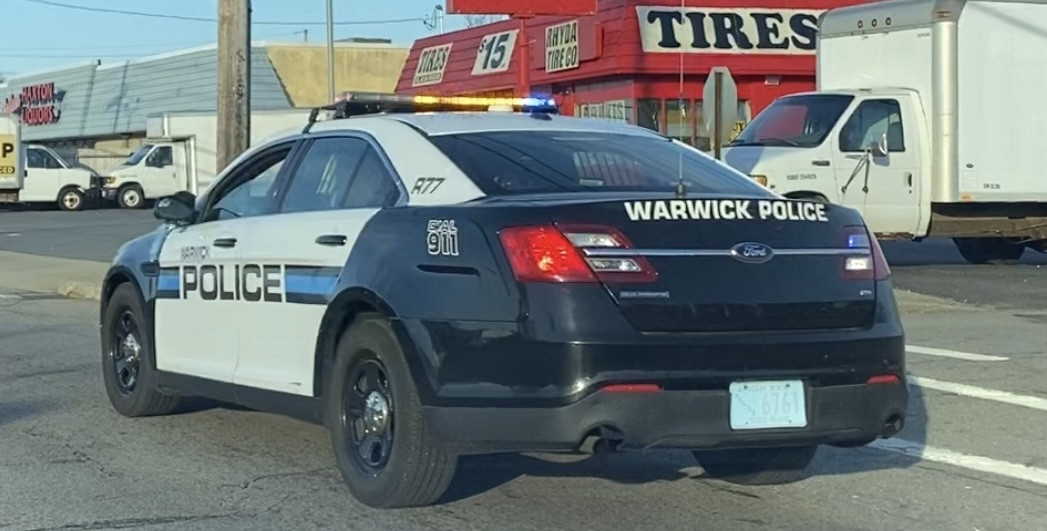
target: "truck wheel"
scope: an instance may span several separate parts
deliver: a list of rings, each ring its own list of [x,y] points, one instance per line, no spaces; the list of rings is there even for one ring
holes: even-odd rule
[[[68,211],[80,211],[84,209],[84,205],[85,195],[79,188],[70,186],[62,189],[59,194],[58,201],[58,205],[61,210]]]
[[[437,501],[448,488],[457,467],[457,457],[447,452],[429,434],[422,415],[421,405],[401,348],[387,320],[373,313],[358,319],[344,332],[339,340],[324,399],[326,422],[331,434],[337,465],[348,488],[355,498],[366,505],[377,508],[397,508],[429,505]]]
[[[1024,246],[1016,244],[1004,238],[953,238],[954,243],[964,259],[973,264],[1010,264],[1017,263],[1024,252]]]
[[[141,208],[145,205],[143,189],[138,184],[131,184],[120,188],[118,192],[118,200],[121,207],[128,209],[136,209]]]
[[[103,378],[105,389],[112,406],[119,414],[129,417],[164,415],[174,412],[181,405],[181,398],[162,394],[155,389],[153,359],[152,340],[146,327],[142,306],[134,287],[129,283],[124,283],[117,288],[106,307],[101,332]]]
[[[755,448],[692,452],[695,458],[710,477],[742,485],[775,485],[799,481],[807,477],[807,469],[817,452],[817,444],[808,446],[773,448]]]

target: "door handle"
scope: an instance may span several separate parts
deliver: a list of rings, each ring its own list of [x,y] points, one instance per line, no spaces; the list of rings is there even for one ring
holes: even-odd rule
[[[830,161],[826,160],[813,160],[812,163],[815,166],[821,166],[826,167],[830,165]]]
[[[314,242],[321,245],[334,246],[342,246],[346,244],[348,238],[344,235],[336,234],[326,234],[317,237]]]
[[[912,188],[913,182],[913,177],[912,173],[907,173],[906,176],[907,185]]]
[[[217,247],[230,248],[235,246],[237,242],[237,238],[219,238],[214,240],[213,245]]]

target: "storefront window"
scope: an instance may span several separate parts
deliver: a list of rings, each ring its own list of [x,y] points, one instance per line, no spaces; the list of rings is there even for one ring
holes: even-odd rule
[[[642,127],[661,132],[660,120],[661,116],[661,101],[653,99],[637,99],[636,114],[637,124]]]
[[[692,124],[694,123],[693,110],[693,100],[668,99],[665,103],[666,107],[666,135],[670,137],[685,143],[693,144],[693,139],[694,133]]]

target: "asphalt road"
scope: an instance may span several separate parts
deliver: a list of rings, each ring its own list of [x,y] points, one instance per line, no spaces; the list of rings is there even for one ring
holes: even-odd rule
[[[884,242],[885,253],[893,269],[897,288],[973,303],[1044,311],[1047,307],[1047,255],[1026,250],[1020,265],[1004,266],[987,265],[978,266],[965,263],[950,240],[932,239],[920,243],[904,242]],[[121,243],[154,229],[159,224],[150,210],[136,210],[103,209],[72,213],[56,211],[0,211],[0,250],[108,262]]]
[[[775,487],[744,487],[706,479],[690,455],[680,452],[629,453],[577,462],[558,462],[548,456],[504,456],[467,459],[447,498],[435,507],[397,511],[374,511],[353,501],[333,466],[330,441],[322,428],[270,414],[206,406],[183,414],[147,419],[124,419],[110,410],[101,383],[95,303],[42,297],[0,297],[0,516],[2,530],[173,529],[259,530],[270,529],[590,529],[873,530],[1044,530],[1047,504],[1047,351],[1042,326],[1007,312],[902,294],[909,344],[1003,357],[999,359],[967,354],[909,354],[910,373],[924,379],[914,384],[909,426],[888,444],[855,449],[822,448],[808,480]]]

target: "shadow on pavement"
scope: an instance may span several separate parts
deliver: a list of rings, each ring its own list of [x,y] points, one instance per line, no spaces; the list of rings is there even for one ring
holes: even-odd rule
[[[35,401],[13,400],[15,401],[0,402],[0,429],[4,426],[18,421],[35,417],[51,409],[53,407],[40,401]]]

